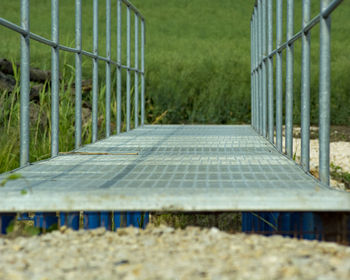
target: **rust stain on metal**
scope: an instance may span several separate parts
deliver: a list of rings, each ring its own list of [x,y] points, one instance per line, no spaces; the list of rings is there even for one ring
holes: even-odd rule
[[[58,154],[63,155],[138,155],[138,153],[137,152],[133,153],[114,153],[98,152],[61,152]]]

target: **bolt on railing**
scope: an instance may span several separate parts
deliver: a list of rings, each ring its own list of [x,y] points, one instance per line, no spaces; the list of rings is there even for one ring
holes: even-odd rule
[[[310,37],[311,29],[320,23],[319,87],[319,171],[320,181],[328,185],[330,181],[330,147],[330,35],[330,15],[344,0],[320,0],[320,13],[310,20],[310,0],[302,0],[302,29],[294,34],[294,0],[287,0],[287,14],[286,29],[287,39],[283,43],[283,0],[276,0],[276,47],[273,51],[273,0],[256,0],[251,21],[251,91],[252,125],[255,130],[274,144],[274,132],[276,127],[276,149],[282,153],[283,93],[282,54],[286,48],[286,74],[285,81],[286,85],[285,112],[285,152],[288,157],[293,158],[293,86],[294,64],[294,43],[301,38],[302,42],[301,83],[301,165],[305,171],[309,173],[310,149]],[[276,58],[276,76],[275,87],[276,109],[274,109],[273,66],[274,55]],[[274,114],[277,118],[274,125]]]
[[[93,60],[92,82],[92,142],[96,142],[98,137],[98,96],[99,92],[98,81],[98,62],[103,61],[106,65],[106,117],[106,137],[110,137],[111,111],[111,65],[116,66],[117,70],[116,78],[117,82],[116,88],[117,116],[116,126],[117,134],[121,133],[122,115],[122,69],[127,70],[126,93],[126,130],[130,131],[130,108],[131,72],[135,72],[135,83],[134,87],[135,99],[134,105],[135,109],[134,123],[135,129],[139,124],[139,112],[138,97],[139,78],[141,74],[141,125],[144,126],[145,108],[144,96],[145,92],[145,64],[144,60],[145,38],[145,19],[137,9],[127,0],[117,0],[117,57],[116,61],[111,58],[111,0],[106,0],[106,57],[99,55],[98,50],[98,8],[99,0],[93,0],[93,51],[89,52],[82,49],[82,0],[75,0],[75,49],[59,43],[59,0],[51,0],[51,40],[30,32],[30,0],[21,0],[21,27],[3,18],[0,18],[0,25],[21,34],[21,44],[20,111],[20,166],[26,166],[29,162],[29,104],[30,82],[29,76],[30,68],[30,39],[51,47],[51,154],[52,158],[59,154],[59,59],[60,50],[75,54],[75,148],[79,148],[82,144],[82,56],[87,56]],[[127,13],[126,23],[127,31],[126,57],[127,65],[122,65],[122,39],[121,35],[122,25],[122,5],[126,5]],[[131,50],[131,25],[130,18],[133,12],[135,19],[135,64],[132,68],[130,58]],[[139,22],[141,26],[141,48],[139,48],[138,36]],[[141,60],[141,66],[139,69],[139,51]]]

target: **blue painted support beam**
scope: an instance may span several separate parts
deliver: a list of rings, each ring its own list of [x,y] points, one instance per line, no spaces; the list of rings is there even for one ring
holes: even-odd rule
[[[57,213],[51,212],[44,213],[42,212],[37,212],[36,214],[35,212],[34,222],[34,226],[38,228],[43,229],[45,230],[58,224],[58,218],[56,214]]]
[[[111,230],[112,224],[112,213],[110,212],[100,212],[100,227],[105,227],[107,230]]]
[[[102,212],[86,211],[88,212],[84,212],[84,229],[94,229],[100,227],[104,227],[108,230],[110,230],[112,225],[112,221],[111,216],[112,218],[112,213],[110,212]]]
[[[79,223],[80,213],[78,212],[61,212],[59,216],[60,216],[60,226],[66,226],[74,230],[79,230]]]
[[[114,221],[115,229],[119,228],[126,227],[126,214],[121,212],[114,212]]]
[[[292,237],[294,233],[294,235],[299,232],[300,228],[299,229],[297,222],[296,224],[297,218],[298,217],[293,217],[293,220],[291,217],[292,213],[277,213],[277,217],[278,221],[276,227],[277,225],[277,232],[286,237]]]
[[[6,234],[6,230],[7,228],[10,224],[16,217],[16,213],[1,213],[0,216],[0,234]]]
[[[307,212],[259,212],[255,213],[242,213],[242,231],[247,233],[254,232],[267,235],[276,234],[280,234],[286,237],[293,237],[311,240],[321,240],[325,234],[325,226],[323,221],[321,215],[317,213]],[[348,226],[350,227],[350,220]]]

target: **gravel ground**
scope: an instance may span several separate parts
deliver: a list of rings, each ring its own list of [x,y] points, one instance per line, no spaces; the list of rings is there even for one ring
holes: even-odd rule
[[[350,173],[350,142],[345,142],[342,141],[338,142],[334,142],[330,143],[330,161],[336,166],[341,167],[344,172]],[[313,138],[310,142],[310,169],[318,170],[319,150],[319,141]],[[293,143],[294,151],[297,156],[297,161],[300,157],[301,143],[301,139],[293,139]]]
[[[343,172],[350,173],[350,142],[340,141],[335,142],[330,142],[330,160],[331,164],[335,167],[340,167],[337,172]],[[317,177],[318,176],[319,162],[319,143],[318,139],[310,139],[310,170],[313,175]],[[301,138],[293,138],[293,152],[295,156],[297,162],[300,163],[301,143]],[[331,179],[331,186],[339,189],[346,190],[345,184]],[[283,136],[283,147],[285,143],[285,138]]]
[[[107,232],[102,228],[90,231],[80,231],[76,232],[65,229],[48,234],[29,238],[0,239],[0,279],[161,279],[317,279],[321,280],[336,279],[350,279],[350,248],[332,243],[312,241],[300,241],[279,236],[266,237],[257,235],[233,234],[222,232],[215,228],[205,229],[189,227],[185,230],[175,230],[166,226],[154,227],[150,226],[145,230],[130,228],[121,229],[116,232]]]

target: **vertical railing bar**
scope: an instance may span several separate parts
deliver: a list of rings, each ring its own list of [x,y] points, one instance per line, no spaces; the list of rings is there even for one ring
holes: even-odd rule
[[[92,143],[96,142],[98,137],[98,60],[97,58],[93,58],[93,79],[92,84],[93,82],[92,105]],[[93,0],[93,53],[94,55],[98,55],[98,0]]]
[[[302,34],[302,56],[301,79],[301,164],[304,170],[308,172],[309,170],[310,148],[310,31]],[[310,0],[303,0],[302,18],[302,27],[304,28],[310,20]]]
[[[282,51],[276,54],[276,142],[277,150],[282,152]],[[282,19],[282,0],[276,0],[276,47],[279,48],[282,42],[282,26],[283,22]]]
[[[141,126],[143,126],[145,121],[145,58],[144,54],[145,44],[145,23],[144,19],[141,19]]]
[[[254,111],[254,127],[257,132],[258,127],[257,126],[257,97],[258,91],[257,78],[256,59],[256,40],[255,31],[256,33],[255,22],[256,20],[255,13],[253,13],[252,22],[252,29],[253,51],[252,57],[253,55],[253,62],[254,73],[253,77],[254,89],[254,101],[253,99],[254,107],[253,105]]]
[[[254,57],[254,14],[252,14],[251,21],[251,42],[252,40],[251,49],[251,67],[253,71],[252,74],[252,83],[253,87],[252,102],[252,125],[254,129],[256,129],[255,124],[255,93],[256,95],[255,86],[255,76]]]
[[[258,52],[259,76],[259,132],[261,136],[263,133],[263,101],[263,85],[262,64],[262,24],[262,0],[258,0]]]
[[[262,87],[263,85],[262,98],[263,98],[262,103],[263,108],[262,110],[263,114],[262,118],[263,124],[262,126],[263,130],[263,136],[266,137],[267,135],[266,122],[267,124],[267,105],[266,96],[267,98],[266,89],[267,83],[266,79],[267,75],[266,74],[267,65],[267,61],[266,59],[262,61],[262,81],[263,79]],[[262,0],[262,57],[266,57],[266,0]]]
[[[252,19],[253,33],[252,31],[253,41],[253,59],[254,77],[253,75],[254,83],[254,128],[257,132],[256,114],[256,100],[257,92],[256,75],[255,57],[256,42],[255,39],[255,14],[253,11]],[[254,6],[254,10],[255,12],[255,8]]]
[[[329,175],[330,131],[330,61],[330,37],[331,19],[330,16],[326,18],[321,17],[320,22],[320,61],[319,84],[319,174],[321,182],[329,185],[330,179]],[[320,8],[321,12],[326,9],[330,1],[328,0],[320,0]]]
[[[255,38],[255,16],[253,13],[252,20],[252,42],[253,40],[252,49],[252,66],[254,70],[253,75],[254,94],[253,97],[253,113],[254,129],[257,130],[256,111],[257,113],[256,106],[257,88],[256,79],[256,75],[255,56],[256,43]]]
[[[294,55],[294,49],[293,45],[288,45],[286,52],[286,115],[285,122],[286,120],[285,129],[285,145],[286,153],[288,157],[292,158],[293,154],[293,87]],[[294,31],[294,0],[287,0],[287,41],[291,39],[293,35]]]
[[[29,163],[29,105],[30,83],[30,79],[29,75],[30,65],[30,40],[29,35],[21,35],[21,72],[20,81],[21,85],[20,90],[20,166],[23,167]],[[21,0],[21,27],[29,33],[30,25],[29,0]]]
[[[51,126],[51,156],[53,157],[58,155],[59,151],[59,47],[52,47],[51,54],[52,59],[51,64]],[[52,41],[57,44],[59,44],[59,0],[51,0],[51,31]]]
[[[75,41],[76,49],[80,51],[75,54],[75,147],[76,149],[80,147],[82,143],[81,139],[82,135],[82,116],[81,112],[82,108],[82,96],[81,89],[82,85],[81,83],[82,73],[81,69],[82,65],[81,57],[81,53],[80,53],[82,45],[81,44],[82,40],[81,33],[81,24],[82,20],[81,15],[81,0],[76,0],[75,3]]]
[[[130,129],[130,85],[131,79],[130,66],[130,8],[128,5],[127,7],[127,50],[126,54],[127,64],[126,66],[129,68],[127,69],[126,90],[126,131],[129,131]]]
[[[259,98],[260,94],[260,80],[259,61],[259,45],[258,26],[259,28],[258,21],[259,20],[258,13],[258,5],[256,6],[255,21],[255,30],[256,50],[256,62],[255,60],[256,65],[257,75],[256,74],[257,90],[257,95],[256,99],[257,103],[257,132],[260,133],[260,117],[259,119],[260,111],[260,102]]]
[[[134,116],[135,128],[139,127],[138,126],[138,116],[139,112],[138,105],[138,79],[139,75],[138,71],[135,71],[134,86],[134,111]],[[139,49],[138,42],[138,16],[135,12],[135,64],[134,68],[138,70],[139,64],[138,62],[139,58],[138,53]]]
[[[255,58],[256,78],[256,120],[257,132],[261,133],[260,132],[260,125],[259,116],[260,112],[259,103],[260,85],[259,80],[259,66],[258,68],[259,60],[259,56],[258,49],[259,51],[258,32],[258,10],[257,6],[254,7],[255,29],[255,35],[254,33],[255,39]]]
[[[274,144],[274,107],[273,103],[274,99],[273,84],[273,57],[269,57],[268,60],[268,115],[268,133],[269,141]],[[272,0],[268,0],[267,7],[267,17],[268,39],[268,48],[267,52],[271,54],[273,47],[273,27],[272,4]]]
[[[251,49],[250,48],[251,54],[251,124],[254,128],[254,88],[253,79],[254,75],[253,70],[254,69],[253,64],[253,35],[252,20],[251,18],[250,25]]]
[[[110,124],[111,94],[111,66],[110,62],[107,62],[106,62],[106,86],[105,107],[105,115],[106,121],[105,119],[106,127],[106,137],[110,137]],[[111,59],[111,2],[110,0],[106,0],[106,58],[110,61]]]
[[[117,0],[117,64],[118,62],[117,71],[117,99],[116,97],[117,105],[117,134],[120,134],[121,130],[121,93],[122,85],[121,87],[122,82],[122,78],[121,71],[122,71],[121,66],[121,27],[122,23],[121,18],[121,0]]]

